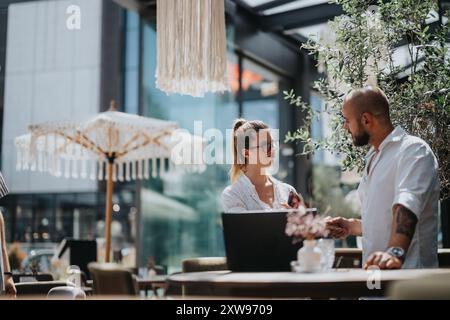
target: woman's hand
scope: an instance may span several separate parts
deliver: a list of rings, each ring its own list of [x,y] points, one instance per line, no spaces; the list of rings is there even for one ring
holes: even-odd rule
[[[7,276],[5,279],[5,290],[6,294],[13,298],[16,298],[17,291],[12,277],[11,276]]]
[[[301,199],[299,195],[293,191],[290,191],[287,206],[288,204],[289,208],[293,208],[295,209],[299,208],[300,204],[302,204],[302,203]]]

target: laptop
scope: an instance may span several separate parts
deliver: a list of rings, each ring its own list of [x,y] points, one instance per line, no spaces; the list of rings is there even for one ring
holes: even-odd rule
[[[287,211],[278,211],[274,212],[260,211],[247,211],[240,213],[222,213],[222,217],[225,247],[228,267],[231,271],[242,272],[285,271],[291,271],[290,263],[297,259],[297,251],[301,248],[302,243],[293,244],[292,238],[285,234],[285,230],[287,219]]]

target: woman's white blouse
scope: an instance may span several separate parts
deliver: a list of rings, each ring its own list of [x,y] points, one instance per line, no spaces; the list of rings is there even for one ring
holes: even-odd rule
[[[288,202],[290,190],[296,192],[295,188],[272,177],[270,177],[274,187],[274,196],[273,207],[271,207],[260,199],[258,195],[255,187],[250,180],[245,174],[241,174],[235,183],[226,187],[222,194],[222,203],[224,212],[235,212],[255,210],[271,210],[284,208],[280,205]]]

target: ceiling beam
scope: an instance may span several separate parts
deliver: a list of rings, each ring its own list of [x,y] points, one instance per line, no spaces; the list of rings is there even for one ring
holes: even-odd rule
[[[267,16],[260,16],[260,25],[263,30],[273,30],[277,31],[293,29],[317,24],[326,22],[344,13],[340,5],[324,3],[325,4],[321,4],[280,13]]]
[[[112,0],[119,5],[124,8],[132,11],[139,12],[140,6],[139,2],[134,0]]]
[[[244,9],[248,12],[253,14],[256,15],[256,13],[250,5],[243,0],[228,0],[226,1],[231,1],[233,2],[240,7]]]
[[[146,18],[152,18],[156,17],[156,0],[112,0],[124,8],[138,13],[141,17]]]
[[[259,13],[260,12],[278,7],[282,5],[288,4],[298,0],[272,0],[272,1],[259,5],[256,6],[252,8],[254,11]]]

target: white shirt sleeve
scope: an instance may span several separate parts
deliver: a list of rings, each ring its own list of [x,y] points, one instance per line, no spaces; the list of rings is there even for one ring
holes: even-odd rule
[[[397,165],[398,167],[395,179],[395,195],[393,205],[399,204],[409,209],[419,218],[424,208],[431,193],[439,191],[438,167],[437,162],[431,150],[424,144],[415,143],[406,147],[404,151],[400,153],[400,157]]]
[[[224,209],[224,212],[241,212],[247,210],[247,208],[245,204],[240,197],[233,192],[230,187],[227,187],[223,192],[221,197],[223,209]]]
[[[3,176],[1,172],[0,173],[0,198],[4,197],[5,196],[9,193],[9,190],[7,186]]]

